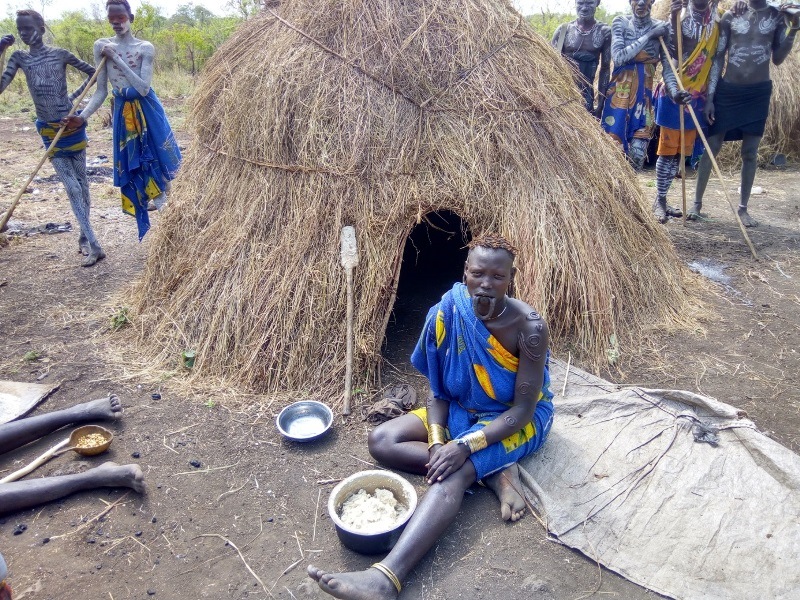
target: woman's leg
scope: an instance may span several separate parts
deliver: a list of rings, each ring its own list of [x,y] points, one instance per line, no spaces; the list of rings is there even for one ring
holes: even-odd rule
[[[385,422],[369,433],[368,442],[370,454],[383,465],[416,474],[427,474],[427,465],[429,458],[427,429],[422,419],[414,414],[407,414]]]
[[[381,563],[391,570],[400,581],[404,580],[416,565],[433,546],[458,514],[465,492],[476,480],[476,471],[471,461],[467,460],[459,470],[442,481],[433,484],[423,498],[395,546]],[[330,574],[309,564],[308,574],[317,581],[322,590],[338,598],[349,600],[379,600],[396,598],[398,593],[390,579],[380,571],[374,568],[352,573]]]

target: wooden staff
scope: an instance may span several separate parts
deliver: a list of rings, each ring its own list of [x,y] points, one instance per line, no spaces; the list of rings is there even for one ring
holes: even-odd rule
[[[4,214],[0,222],[0,231],[3,230],[24,193],[44,163],[56,149],[56,145],[65,131],[66,125],[62,124],[49,146],[45,151],[39,162],[25,183],[17,194],[8,210]],[[86,95],[91,87],[95,82],[100,71],[104,67],[106,60],[105,55],[101,60],[95,72],[90,78],[83,91],[75,101],[67,117],[74,115]]]
[[[685,141],[685,117],[683,105],[679,105],[680,148],[680,168],[682,191],[682,200],[683,222],[686,225],[687,211],[686,184],[685,161],[685,153],[684,149]],[[676,21],[676,36],[678,65],[677,70],[679,74],[676,76],[680,79],[683,69],[683,61],[682,26],[681,22],[682,14],[681,10]]]
[[[728,194],[720,169],[712,151],[704,134],[691,104],[690,103],[687,107],[698,134],[704,145],[705,150],[711,161],[714,170],[720,182],[725,196],[738,223],[743,236],[754,258],[758,260],[759,258],[735,207]],[[668,59],[667,61],[676,77],[680,90],[685,91],[683,84],[674,64]],[[662,37],[659,37],[659,41],[664,51],[668,55],[668,49]]]

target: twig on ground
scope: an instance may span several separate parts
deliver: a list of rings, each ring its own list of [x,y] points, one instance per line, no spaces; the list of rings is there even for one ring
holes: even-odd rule
[[[315,540],[316,534],[316,529],[318,517],[319,508],[319,504],[321,496],[321,488],[318,491],[318,497],[314,517],[313,529],[312,538],[312,542],[316,541]]]
[[[598,571],[598,581],[594,590],[588,591],[574,600],[583,600],[594,595],[599,592],[600,588],[602,585],[602,569],[596,549],[589,538],[585,534],[586,519],[583,524],[583,531],[585,538],[591,549],[594,556],[593,557],[597,565]]]
[[[297,543],[300,552],[301,558],[302,559],[304,559],[304,553],[297,534],[297,531],[295,531],[293,536],[295,539]]]
[[[240,486],[240,487],[224,492],[217,497],[216,502],[219,502],[222,498],[235,493],[243,489],[247,484],[250,480],[250,475],[245,482],[245,483]]]
[[[284,585],[284,589],[289,593],[292,598],[296,600],[296,598],[289,588],[285,586]]]
[[[187,471],[175,473],[174,472],[173,476],[190,474],[204,473],[208,473],[214,471],[222,470],[234,467],[238,465],[238,461],[237,463],[229,465],[218,467],[209,467],[205,469],[200,469],[192,471]]]
[[[564,383],[562,389],[562,396],[564,396],[565,395],[571,362],[571,352],[569,352],[568,359],[568,361],[564,377]]]
[[[164,436],[162,441],[162,445],[169,450],[177,454],[179,454],[179,452],[166,444],[166,436]]]
[[[325,485],[337,483],[343,480],[340,478],[336,479],[329,479],[317,480],[316,484],[321,485]]]
[[[375,468],[383,468],[378,465],[376,465],[373,463],[359,458],[353,455],[350,455],[350,457],[357,461]]]
[[[215,534],[201,534],[192,538],[195,539],[202,537],[216,537],[224,541],[233,548],[234,548],[248,571],[257,581],[261,586],[265,593],[267,593],[270,597],[274,598],[271,592],[266,587],[258,575],[254,572],[245,559],[242,553],[236,545],[229,539],[219,534]]]
[[[118,505],[129,495],[130,491],[127,491],[123,496],[113,503],[109,505],[97,515],[88,520],[78,528],[70,532],[50,537],[51,540],[62,538],[72,535],[82,530],[93,522],[101,518]]]
[[[191,425],[190,425],[174,431],[166,433],[165,436],[168,436],[180,433],[198,425],[200,423],[196,423]]]

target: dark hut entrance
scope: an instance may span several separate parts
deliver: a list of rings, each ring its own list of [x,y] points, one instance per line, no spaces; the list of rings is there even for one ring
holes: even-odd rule
[[[457,281],[461,281],[467,253],[466,245],[471,238],[468,226],[457,214],[449,211],[427,213],[421,223],[413,228],[406,241],[403,256],[396,300],[387,327],[383,356],[389,363],[403,372],[413,371],[409,359],[418,338],[428,310]],[[383,369],[383,381],[391,381],[393,368]]]

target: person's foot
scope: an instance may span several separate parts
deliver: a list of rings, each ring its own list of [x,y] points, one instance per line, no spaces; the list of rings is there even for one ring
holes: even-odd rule
[[[115,394],[110,396],[86,402],[75,406],[70,409],[75,411],[80,414],[80,419],[85,421],[96,420],[114,420],[119,418],[122,414],[123,408],[120,400]]]
[[[666,215],[670,217],[681,218],[683,215],[682,209],[677,207],[666,205]]]
[[[687,211],[687,220],[693,221],[701,219],[701,204],[694,203],[692,207]]]
[[[745,227],[758,227],[758,222],[749,215],[746,208],[740,206],[737,212],[740,219]]]
[[[81,231],[78,242],[78,252],[84,256],[88,256],[90,252],[90,248],[88,240],[85,234]]]
[[[91,470],[92,475],[98,478],[97,486],[110,487],[127,487],[132,489],[139,493],[144,493],[146,489],[144,482],[144,476],[140,467],[134,464],[120,465],[112,461],[108,461]]]
[[[668,221],[666,201],[666,198],[658,197],[655,201],[653,205],[653,213],[659,223],[663,224]]]
[[[323,591],[337,598],[348,600],[389,600],[397,598],[398,594],[393,584],[388,577],[378,570],[373,568],[357,572],[330,574],[309,564],[307,571],[308,575],[315,580]]]
[[[501,507],[501,515],[504,520],[515,522],[522,518],[524,514],[526,506],[525,500],[522,495],[523,490],[519,475],[518,465],[515,463],[501,472],[486,478],[485,482],[488,487],[494,491],[500,501]]]
[[[106,257],[105,253],[99,245],[100,244],[89,244],[89,253],[81,264],[83,267],[87,267],[92,266],[98,262]]]

